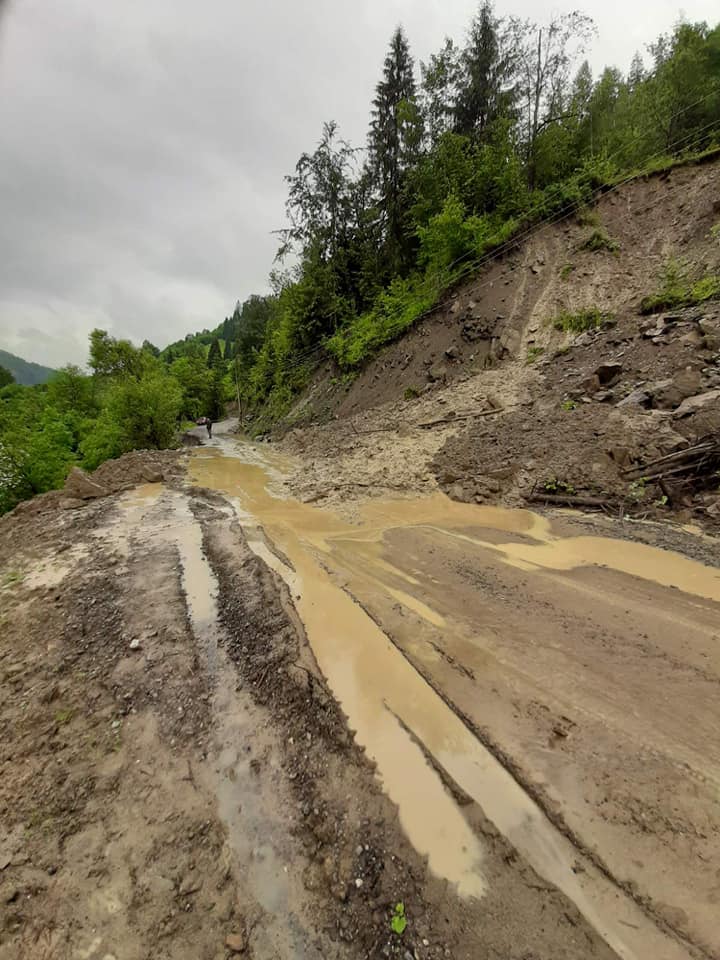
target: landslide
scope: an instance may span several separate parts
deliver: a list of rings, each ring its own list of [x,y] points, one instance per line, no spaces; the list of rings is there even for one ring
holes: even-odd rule
[[[441,487],[454,499],[479,502],[499,499],[511,503],[580,496],[597,500],[609,510],[663,516],[671,512],[712,525],[720,522],[718,432],[720,428],[720,306],[713,280],[720,275],[720,160],[716,159],[629,182],[606,193],[594,207],[533,230],[523,242],[493,261],[351,379],[326,363],[283,424],[288,449],[311,456],[311,467],[296,478],[296,490],[307,499],[336,498],[360,486],[367,492]],[[674,282],[688,288],[703,276],[702,302],[643,313],[641,302]],[[649,472],[644,465],[689,448],[707,437],[715,447],[685,468],[682,459]],[[590,314],[586,330],[560,329],[558,319]],[[645,481],[645,472],[664,474]]]

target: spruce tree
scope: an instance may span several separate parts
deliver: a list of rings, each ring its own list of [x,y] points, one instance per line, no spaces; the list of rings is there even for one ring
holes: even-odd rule
[[[407,263],[410,245],[407,224],[408,200],[405,194],[405,174],[417,160],[421,144],[422,126],[417,103],[413,61],[403,29],[399,27],[393,35],[384,65],[383,77],[376,87],[369,140],[370,163],[384,222],[384,231],[388,265],[392,273],[401,272]]]
[[[471,26],[468,44],[461,57],[461,76],[455,110],[455,127],[457,132],[480,139],[494,121],[510,112],[515,96],[511,83],[512,61],[504,46],[500,32],[500,22],[495,18],[490,0],[485,0]]]
[[[212,369],[222,363],[222,353],[218,338],[214,337],[209,349],[207,359],[207,366]]]

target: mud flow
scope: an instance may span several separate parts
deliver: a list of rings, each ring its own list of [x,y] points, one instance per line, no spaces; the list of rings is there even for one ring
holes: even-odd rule
[[[537,790],[486,736],[482,728],[495,716],[498,687],[513,691],[530,686],[537,693],[543,682],[522,659],[502,651],[491,609],[504,599],[495,586],[467,584],[467,565],[482,577],[503,576],[511,590],[518,575],[552,593],[555,582],[594,602],[624,603],[623,588],[657,591],[663,607],[672,607],[672,596],[682,590],[684,605],[720,601],[719,571],[653,547],[590,536],[559,537],[548,520],[530,512],[456,503],[439,494],[415,500],[375,501],[364,505],[357,521],[283,497],[281,480],[289,462],[250,444],[227,441],[194,453],[189,472],[194,483],[229,497],[254,552],[286,582],[317,661],[359,742],[374,762],[384,790],[398,807],[402,827],[416,850],[428,858],[430,871],[452,883],[463,898],[484,898],[491,883],[485,868],[485,842],[465,816],[463,805],[473,802],[540,876],[563,892],[620,957],[685,957],[661,909],[651,917],[609,867],[618,837],[605,838],[608,848],[597,855],[594,831],[587,830],[587,844],[574,834],[588,826],[586,812],[580,811],[571,829],[542,789]],[[523,759],[532,767],[528,780],[545,779],[530,750]],[[556,724],[558,741],[565,742],[575,721],[566,718],[568,729]],[[463,701],[472,682],[472,711]],[[539,637],[553,625],[536,623]],[[698,629],[707,633],[704,606]],[[489,683],[496,692],[484,705]]]

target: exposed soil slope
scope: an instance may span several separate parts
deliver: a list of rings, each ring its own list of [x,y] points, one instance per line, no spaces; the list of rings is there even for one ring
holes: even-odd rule
[[[647,317],[640,312],[641,299],[658,291],[664,269],[672,258],[683,263],[691,275],[720,274],[720,239],[710,231],[720,220],[720,163],[715,161],[628,183],[603,197],[591,213],[537,229],[515,250],[490,264],[401,340],[385,349],[351,384],[343,384],[328,366],[318,376],[289,418],[290,422],[322,421],[327,425],[293,434],[289,449],[312,453],[318,474],[314,490],[311,477],[300,478],[306,496],[331,493],[328,481],[413,489],[432,483],[428,471],[452,497],[470,500],[525,498],[539,492],[582,494],[608,500],[614,508],[660,514],[674,508],[713,524],[720,516],[713,465],[706,467],[702,482],[687,484],[685,474],[671,476],[666,487],[633,483],[626,471],[688,446],[720,429],[720,304],[716,300]],[[580,335],[554,328],[555,317],[593,308],[609,319]],[[386,469],[358,470],[356,460],[342,455],[354,444],[373,451]],[[584,246],[600,230],[618,249],[591,251]],[[498,415],[484,415],[490,404],[499,408]],[[326,424],[336,418],[352,426]],[[446,421],[421,429],[429,420]]]

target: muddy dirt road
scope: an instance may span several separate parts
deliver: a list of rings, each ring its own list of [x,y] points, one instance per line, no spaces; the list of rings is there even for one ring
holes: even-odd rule
[[[720,570],[710,565],[716,543],[686,535],[690,556],[602,536],[578,519],[454,503],[440,494],[402,500],[354,502],[342,513],[293,500],[284,479],[302,468],[264,446],[245,444],[223,434],[189,455],[180,476],[70,511],[19,512],[0,523],[2,640],[0,650],[0,958],[124,959],[258,957],[653,958],[719,957],[720,745],[717,704],[720,673]],[[402,902],[407,928],[393,932],[390,918]]]

